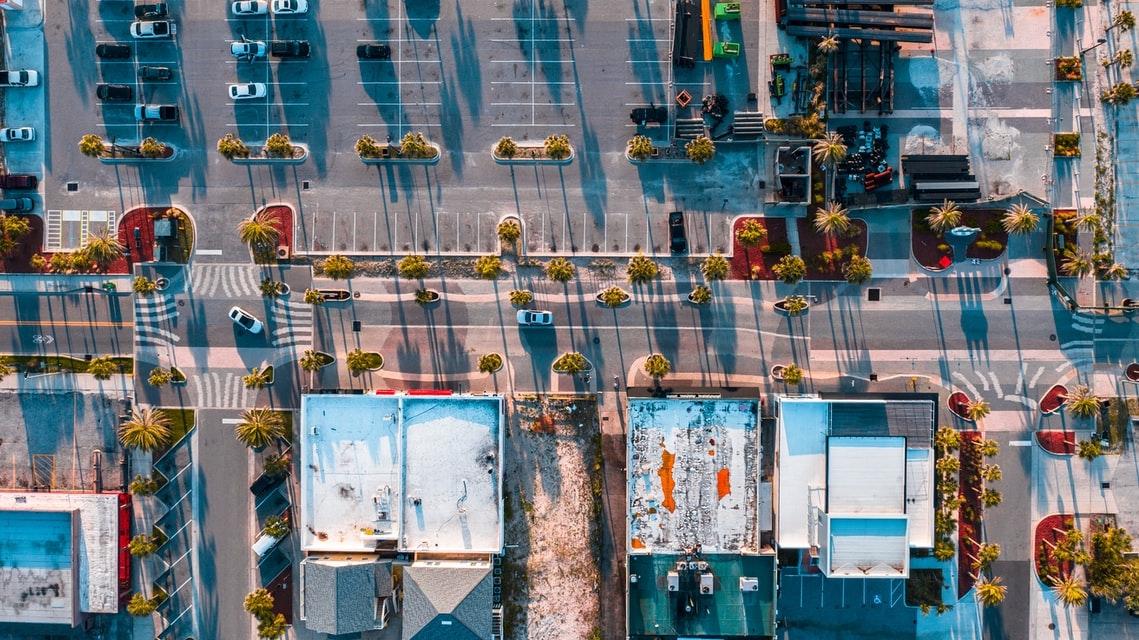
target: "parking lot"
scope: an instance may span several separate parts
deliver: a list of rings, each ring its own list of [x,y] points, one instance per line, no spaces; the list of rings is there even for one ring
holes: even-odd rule
[[[913,633],[917,609],[905,605],[905,579],[868,579],[864,578],[826,579],[820,574],[800,574],[794,569],[783,569],[780,575],[778,609],[783,627],[797,637],[832,637],[838,629],[850,637],[872,638],[904,637]]]

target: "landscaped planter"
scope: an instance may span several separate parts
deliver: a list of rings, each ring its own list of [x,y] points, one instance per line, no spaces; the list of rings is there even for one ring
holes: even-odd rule
[[[1080,133],[1057,133],[1053,134],[1053,149],[1054,157],[1059,158],[1076,158],[1080,157]]]
[[[788,299],[784,298],[772,304],[777,311],[790,317],[797,317],[805,315],[808,313],[810,305],[808,303],[807,307],[797,313],[793,314],[788,310],[786,304]]]
[[[1036,438],[1041,447],[1048,452],[1057,455],[1071,455],[1077,452],[1077,446],[1076,435],[1074,431],[1049,429],[1047,430],[1041,430],[1036,432]]]
[[[399,145],[380,145],[380,152],[382,155],[378,157],[361,157],[360,160],[366,165],[401,164],[410,164],[433,165],[438,163],[441,158],[441,149],[439,145],[429,141],[427,145],[434,150],[434,155],[430,157],[406,157],[399,154]]]
[[[1055,72],[1054,79],[1061,82],[1074,81],[1080,81],[1082,78],[1082,68],[1081,59],[1077,56],[1062,56],[1054,59],[1054,64]]]
[[[332,302],[345,301],[351,299],[351,291],[340,289],[317,289],[323,301]]]
[[[171,375],[170,383],[173,385],[184,385],[187,383],[187,379],[184,373],[176,367],[171,366],[169,370]]]
[[[967,413],[970,402],[970,398],[963,392],[958,391],[951,393],[947,400],[947,407],[951,413],[964,420],[971,421]]]
[[[232,158],[232,162],[243,165],[262,164],[301,164],[307,159],[308,151],[306,146],[292,143],[293,153],[292,157],[272,157],[264,155],[263,147],[250,147],[250,155],[247,157],[236,157]]]
[[[373,372],[382,369],[384,364],[384,359],[382,355],[377,352],[367,351],[363,351],[363,356],[367,357],[369,361],[375,363],[371,366],[367,366],[354,372],[354,375],[363,372]]]
[[[770,374],[773,379],[779,381],[783,381],[784,377],[785,365],[773,365],[770,370]]]
[[[1052,386],[1041,398],[1038,404],[1038,408],[1042,415],[1048,415],[1057,412],[1065,403],[1068,391],[1064,385],[1057,384]]]
[[[518,144],[516,154],[511,158],[499,156],[492,147],[492,156],[495,162],[502,165],[536,164],[569,165],[576,156],[576,149],[571,145],[569,153],[565,158],[557,159],[546,157],[544,144]]]
[[[415,292],[415,300],[418,304],[427,305],[435,303],[441,300],[441,295],[438,291],[430,289],[421,289]]]
[[[1071,560],[1059,560],[1053,557],[1053,551],[1056,545],[1060,543],[1064,536],[1064,532],[1074,527],[1075,523],[1073,516],[1064,514],[1053,514],[1047,516],[1039,521],[1034,528],[1034,537],[1033,554],[1035,572],[1038,578],[1044,582],[1047,587],[1053,586],[1050,579],[1053,575],[1060,580],[1067,577],[1075,567]]]
[[[636,165],[660,162],[681,163],[691,163],[685,150],[681,147],[673,145],[666,147],[654,147],[651,155],[643,160],[635,158],[629,153],[629,146],[627,145],[625,151],[625,157],[631,163]]]
[[[124,154],[121,147],[113,151],[109,145],[104,148],[113,155],[102,155],[98,156],[99,161],[105,164],[140,164],[160,162],[169,162],[175,160],[179,154],[174,147],[167,145],[165,148],[164,155],[157,157],[147,157],[132,151]]]
[[[607,289],[597,293],[595,298],[598,303],[609,308],[619,308],[627,306],[631,303],[631,295],[626,291],[617,287],[611,287]],[[618,289],[623,295],[623,299],[616,305],[611,305],[603,299],[603,294],[610,289]]]
[[[1127,380],[1133,382],[1139,382],[1139,363],[1133,362],[1128,365],[1125,370],[1125,375]]]
[[[565,354],[563,356],[559,356],[552,364],[551,369],[556,373],[566,375],[576,375],[577,372],[568,371],[561,367],[558,366]],[[580,373],[587,373],[593,370],[593,365],[588,359],[583,357],[584,363],[584,367]]]
[[[335,361],[334,356],[324,352],[316,351],[315,350],[314,355],[318,362],[319,367],[322,368],[332,365]]]

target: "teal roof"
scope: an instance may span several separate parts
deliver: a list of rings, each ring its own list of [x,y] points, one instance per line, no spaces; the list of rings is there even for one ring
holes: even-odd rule
[[[710,572],[714,575],[714,594],[707,596],[696,595],[697,608],[692,614],[684,614],[681,610],[681,595],[667,591],[667,575],[684,556],[673,554],[629,554],[628,559],[628,574],[637,576],[637,581],[629,583],[627,621],[630,640],[653,638],[696,637],[733,638],[774,636],[775,557],[771,555],[706,554],[699,558],[708,563]],[[752,592],[741,592],[739,581],[741,576],[758,578],[759,589]]]

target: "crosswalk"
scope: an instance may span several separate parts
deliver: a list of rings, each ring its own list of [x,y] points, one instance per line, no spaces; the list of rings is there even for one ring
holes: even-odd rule
[[[195,264],[191,270],[190,284],[189,288],[191,295],[197,298],[212,298],[216,297],[233,298],[243,298],[260,297],[260,284],[263,278],[263,268],[254,265],[214,264]]]
[[[163,323],[179,315],[178,309],[174,297],[160,294],[143,296],[139,295],[134,296],[135,346],[169,347],[182,340],[177,334],[161,327]]]
[[[253,402],[257,391],[245,388],[242,379],[244,372],[229,372],[207,371],[200,373],[193,373],[188,375],[188,384],[193,396],[195,406],[207,408],[245,408],[253,406]]]
[[[313,334],[313,306],[302,301],[289,299],[278,299],[274,305],[272,311],[274,326],[271,337],[273,346],[280,348],[303,346],[311,349]]]

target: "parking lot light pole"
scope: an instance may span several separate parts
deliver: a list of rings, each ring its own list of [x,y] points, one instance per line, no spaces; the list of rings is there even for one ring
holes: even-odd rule
[[[1107,42],[1107,38],[1098,38],[1096,44],[1083,49],[1079,51],[1079,56],[1082,57],[1087,53],[1099,47]]]

